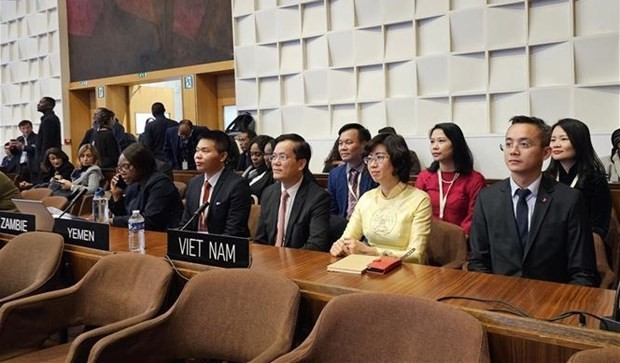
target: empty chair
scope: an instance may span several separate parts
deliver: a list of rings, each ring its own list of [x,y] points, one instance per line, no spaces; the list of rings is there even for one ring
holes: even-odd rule
[[[620,362],[620,348],[614,347],[606,347],[608,348],[603,348],[580,351],[572,355],[568,361],[568,363],[613,363]]]
[[[61,261],[64,246],[63,237],[58,234],[46,232],[28,232],[15,237],[4,247],[0,251],[0,287],[0,304],[43,291],[54,283],[54,277]]]
[[[290,350],[300,296],[298,286],[291,281],[277,276],[258,273],[250,270],[215,270],[201,273],[193,277],[187,284],[173,307],[161,316],[115,333],[99,341],[92,349],[88,362],[136,362],[141,361],[160,362],[183,358],[204,358],[240,362],[268,362]]]
[[[6,303],[0,307],[0,360],[19,355],[18,360],[32,362],[66,361],[71,362],[86,361],[91,348],[101,337],[153,317],[162,306],[173,274],[171,268],[164,260],[151,256],[139,254],[122,253],[107,256],[98,261],[78,283],[71,287],[24,298]],[[69,327],[83,325],[93,328],[77,336],[72,342],[41,350],[42,343],[51,335]]]
[[[67,198],[63,196],[51,196],[47,197],[42,200],[43,204],[47,207],[54,207],[60,210],[63,210],[68,204],[69,203]]]
[[[467,243],[464,231],[457,225],[439,220],[433,220],[431,226],[431,231],[427,247],[428,259],[430,265],[451,268],[460,269],[466,261],[467,255]]]
[[[48,188],[32,188],[34,189],[25,190],[21,191],[21,195],[23,199],[36,200],[42,200],[47,197],[50,197],[52,194],[52,190]]]
[[[177,181],[175,181],[173,182],[178,191],[181,198],[182,200],[183,198],[184,200],[187,187],[187,184],[183,182]]]
[[[308,338],[295,350],[279,358],[275,362],[414,362],[489,362],[488,344],[486,334],[480,322],[468,314],[455,308],[430,300],[401,295],[369,293],[354,293],[334,298],[325,306]]]

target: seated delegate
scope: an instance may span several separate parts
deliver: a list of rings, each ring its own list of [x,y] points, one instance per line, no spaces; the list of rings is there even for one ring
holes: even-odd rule
[[[52,195],[64,196],[69,198],[73,195],[76,195],[81,189],[86,189],[86,194],[94,194],[104,178],[98,161],[98,153],[94,146],[90,144],[85,144],[80,147],[78,151],[78,167],[72,172],[70,180],[64,179],[58,181],[60,188],[54,191]]]
[[[411,160],[406,142],[400,135],[383,133],[376,136],[366,145],[367,156],[364,160],[374,181],[379,183],[379,187],[366,192],[359,200],[341,238],[333,243],[330,252],[333,256],[345,256],[351,254],[381,255],[400,257],[413,248],[415,252],[405,259],[409,262],[426,264],[427,258],[426,249],[431,227],[431,204],[427,193],[408,185]],[[368,244],[361,242],[362,235],[367,238]]]
[[[145,229],[163,231],[169,228],[177,227],[183,211],[183,207],[179,193],[173,182],[169,177],[155,169],[155,159],[152,152],[141,143],[135,143],[125,149],[118,160],[117,173],[111,180],[111,189],[112,197],[109,202],[110,210],[114,215],[109,222],[114,226],[126,227],[131,214],[133,210],[139,210],[145,220]]]

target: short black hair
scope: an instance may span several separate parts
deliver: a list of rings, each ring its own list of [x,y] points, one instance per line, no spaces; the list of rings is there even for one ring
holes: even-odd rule
[[[463,132],[457,124],[450,122],[436,124],[429,132],[429,139],[433,132],[438,129],[442,130],[452,144],[453,153],[452,154],[456,172],[464,174],[469,174],[473,169],[473,164],[474,162],[472,153],[466,142]],[[429,171],[436,172],[439,168],[439,161],[433,161],[428,169]]]
[[[250,145],[257,144],[258,147],[262,154],[263,152],[264,154],[264,149],[267,144],[274,140],[271,136],[267,135],[259,135],[254,138],[254,139]]]
[[[42,98],[49,106],[52,110],[55,107],[56,103],[55,99],[51,97],[47,96],[42,97]]]
[[[542,146],[545,147],[549,146],[550,142],[550,127],[540,118],[522,115],[518,115],[512,117],[509,121],[511,125],[520,124],[528,124],[533,125],[539,129],[540,139]]]
[[[191,120],[187,119],[182,119],[184,120],[179,121],[179,126],[182,125],[187,125],[191,128],[189,129],[193,129],[193,124]]]
[[[412,163],[411,157],[408,146],[403,137],[397,134],[384,133],[380,133],[372,138],[369,143],[365,145],[365,153],[366,155],[370,154],[375,147],[379,145],[384,145],[389,156],[392,165],[394,169],[393,175],[398,176],[399,180],[404,183],[409,183],[410,171]]]
[[[231,147],[231,140],[229,136],[224,132],[220,130],[209,130],[202,135],[200,139],[205,139],[213,141],[215,145],[216,149],[219,153],[230,153]],[[235,144],[234,147],[238,147]]]
[[[379,133],[397,134],[395,128],[390,126],[386,126],[378,130],[378,134]]]
[[[358,131],[358,137],[360,142],[365,143],[369,141],[370,141],[371,137],[369,130],[367,129],[362,125],[358,123],[347,123],[340,128],[338,132],[339,137],[343,132],[354,129]]]
[[[155,158],[150,149],[141,143],[133,143],[125,148],[122,153],[130,164],[137,170],[138,178],[139,180],[147,179],[151,174],[155,172],[156,168]]]
[[[283,134],[279,136],[275,139],[275,143],[274,147],[279,143],[285,141],[291,141],[295,143],[294,152],[295,156],[297,160],[302,159],[306,159],[306,164],[304,170],[309,170],[309,166],[312,152],[310,146],[303,137],[295,133],[290,133],[288,134]]]
[[[161,102],[156,102],[152,104],[151,111],[154,116],[164,115],[164,114],[166,110],[164,106]]]
[[[18,127],[20,127],[21,129],[21,127],[29,125],[31,127],[33,126],[31,121],[29,120],[23,120],[19,122]]]

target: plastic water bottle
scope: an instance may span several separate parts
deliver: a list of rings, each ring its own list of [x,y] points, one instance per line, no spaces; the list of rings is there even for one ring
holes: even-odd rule
[[[129,251],[132,252],[144,253],[145,249],[145,221],[139,210],[133,210],[131,216],[128,221],[129,237]]]
[[[99,187],[96,191],[93,198],[92,203],[92,207],[94,222],[99,223],[103,223],[107,224],[109,216],[108,201],[104,196],[104,192],[103,188]]]

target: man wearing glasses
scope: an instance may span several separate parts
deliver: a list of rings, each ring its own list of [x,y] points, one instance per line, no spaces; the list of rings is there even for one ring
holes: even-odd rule
[[[244,171],[252,165],[250,151],[250,146],[253,142],[254,138],[257,136],[255,132],[249,129],[242,131],[236,135],[235,140],[238,144],[241,152],[237,161],[237,165],[235,170],[240,171]]]
[[[330,196],[326,191],[313,181],[309,172],[309,164],[311,156],[311,150],[309,144],[300,136],[296,134],[285,134],[278,137],[275,141],[275,147],[271,156],[273,176],[277,182],[264,190],[261,202],[261,211],[256,234],[256,242],[283,247],[300,248],[327,251],[330,245],[329,234]]]
[[[597,286],[599,281],[596,265],[592,236],[585,206],[581,192],[559,183],[541,172],[543,161],[550,156],[549,140],[549,127],[539,118],[515,115],[510,121],[511,125],[507,131],[503,148],[505,162],[510,172],[510,178],[481,190],[475,208],[470,238],[471,248],[469,270],[565,283]]]

